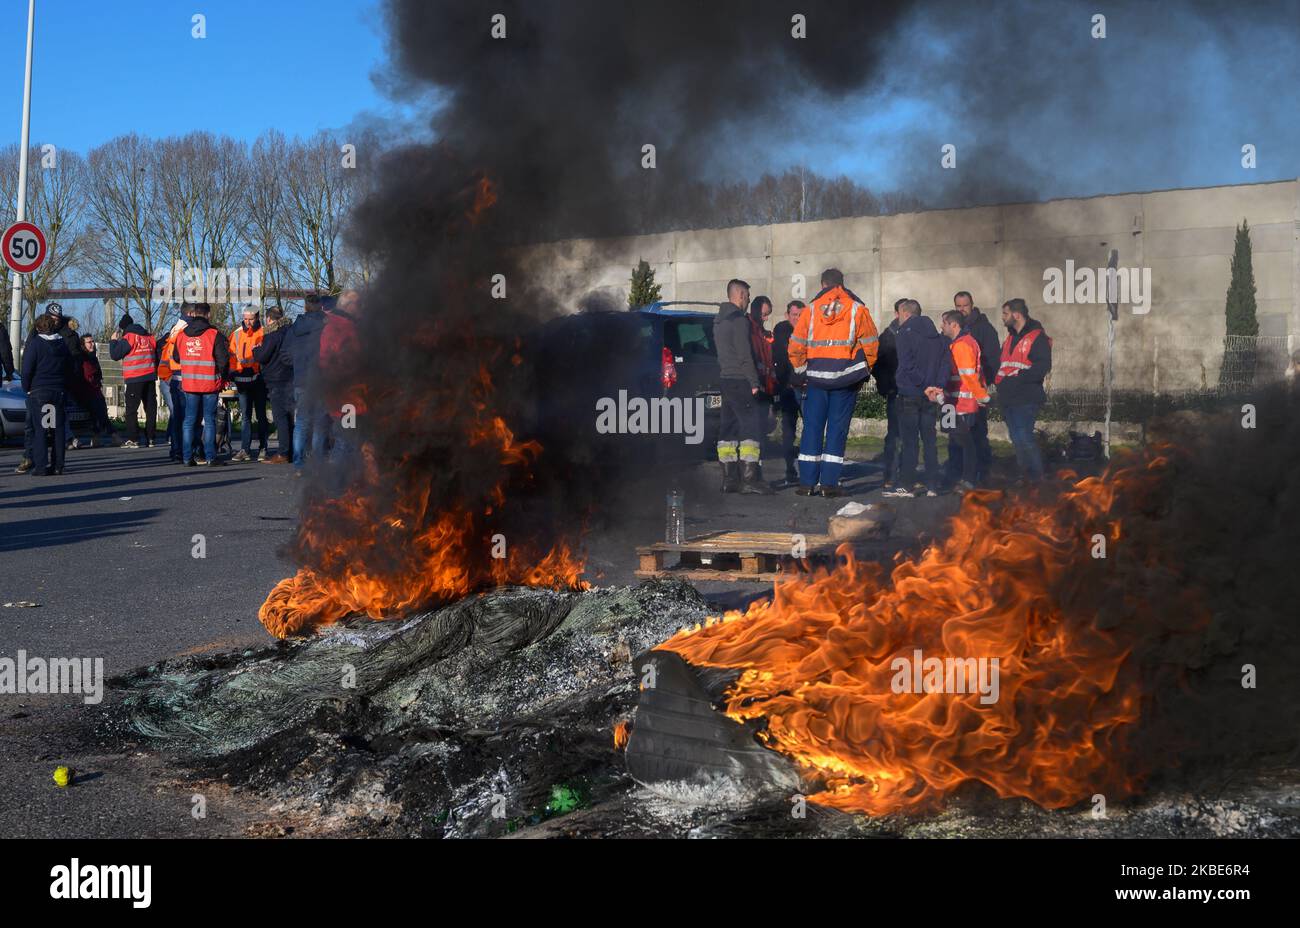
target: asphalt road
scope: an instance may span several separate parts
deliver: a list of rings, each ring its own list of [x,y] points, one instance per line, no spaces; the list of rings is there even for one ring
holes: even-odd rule
[[[21,450],[12,444],[0,450],[0,604],[31,602],[36,606],[0,605],[0,656],[102,657],[106,677],[179,654],[270,644],[255,614],[273,584],[294,570],[278,553],[296,527],[298,482],[289,466],[251,463],[214,468],[184,468],[167,462],[166,448],[70,451],[62,478],[13,474]],[[231,795],[218,784],[195,784],[157,758],[130,745],[110,748],[78,734],[98,710],[84,706],[76,696],[0,695],[0,836],[121,836],[281,834],[286,824],[250,797]],[[688,535],[715,529],[825,532],[827,518],[846,501],[798,498],[790,489],[771,496],[719,495],[715,465],[703,465],[675,481],[685,493]],[[636,546],[664,537],[665,483],[653,480],[627,489],[587,540],[587,578],[600,586],[635,583]],[[955,498],[911,501],[901,513],[894,535],[910,544],[956,506]],[[770,591],[770,584],[706,583],[697,585],[722,609],[740,607]],[[850,467],[845,477],[855,500],[878,499],[878,477],[870,464]],[[50,776],[60,762],[73,765],[82,775],[72,789],[57,789]],[[207,816],[199,820],[190,815],[196,790],[206,796]],[[196,534],[205,536],[206,557],[191,556]]]

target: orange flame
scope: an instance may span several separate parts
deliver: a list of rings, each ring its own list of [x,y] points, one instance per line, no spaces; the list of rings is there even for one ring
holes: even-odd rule
[[[623,750],[626,748],[630,738],[630,723],[626,720],[621,720],[614,726],[614,745],[616,750]]]
[[[1118,493],[1136,500],[1158,480],[1166,459],[1159,458],[1066,489],[1054,504],[992,492],[968,493],[946,539],[886,571],[854,561],[849,546],[841,547],[842,567],[777,581],[773,599],[680,633],[661,645],[696,664],[744,669],[727,695],[727,714],[736,720],[765,719],[764,743],[794,759],[819,791],[810,799],[840,809],[880,814],[929,806],[967,781],[983,782],[1002,797],[1022,796],[1049,808],[1067,807],[1100,791],[1119,796],[1137,789],[1120,747],[1139,718],[1141,692],[1124,630],[1102,631],[1085,608],[1070,606],[1087,573],[1096,532],[1118,541],[1121,526],[1113,510]],[[914,665],[917,649],[927,658],[998,659],[999,695],[994,703],[960,687],[957,675],[918,689],[899,673]]]

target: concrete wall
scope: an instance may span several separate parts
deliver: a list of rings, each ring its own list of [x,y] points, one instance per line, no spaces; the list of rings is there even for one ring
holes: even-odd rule
[[[953,292],[965,288],[994,317],[1003,299],[1023,296],[1054,339],[1056,362],[1053,386],[1077,388],[1101,388],[1107,329],[1105,305],[1044,303],[1044,270],[1074,260],[1076,267],[1104,268],[1110,248],[1118,249],[1121,268],[1150,268],[1153,293],[1149,312],[1141,316],[1122,306],[1117,338],[1116,385],[1121,388],[1173,390],[1217,384],[1235,226],[1244,219],[1250,223],[1261,336],[1300,336],[1300,182],[1287,182],[1164,191],[800,223],[677,232],[610,240],[574,240],[526,248],[525,269],[562,305],[576,310],[591,293],[624,306],[631,269],[642,258],[653,266],[666,299],[720,301],[728,278],[742,277],[781,306],[788,298],[813,296],[823,267],[841,267],[851,288],[870,304],[879,326],[894,300],[905,295],[918,299],[931,317],[950,307]]]

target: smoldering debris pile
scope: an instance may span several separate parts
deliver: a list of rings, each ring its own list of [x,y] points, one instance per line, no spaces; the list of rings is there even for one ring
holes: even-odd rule
[[[718,743],[741,759],[733,776],[677,764],[680,782],[644,776],[646,740],[685,689],[718,707],[735,676],[715,669],[689,668],[690,679],[646,653],[681,628],[702,622],[711,610],[697,591],[682,582],[648,581],[636,587],[572,593],[520,588],[497,590],[398,622],[344,621],[311,638],[248,652],[166,662],[141,669],[115,682],[124,693],[110,711],[107,735],[114,740],[141,741],[172,758],[194,782],[221,781],[264,804],[269,819],[295,823],[297,833],[453,837],[584,835],[616,836],[1175,835],[1282,835],[1300,829],[1300,779],[1293,773],[1226,772],[1210,791],[1160,790],[1097,817],[1089,804],[1055,813],[972,789],[931,815],[866,818],[801,804],[794,769],[778,754],[764,760],[751,732],[728,731],[731,722],[718,713]],[[641,691],[647,663],[658,663],[661,673],[653,707]]]

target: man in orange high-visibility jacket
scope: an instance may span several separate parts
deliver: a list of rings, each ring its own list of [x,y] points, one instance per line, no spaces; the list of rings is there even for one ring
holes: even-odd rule
[[[127,439],[121,447],[128,448],[147,447],[155,443],[157,403],[157,392],[156,388],[158,359],[157,345],[154,336],[138,325],[128,312],[119,321],[118,331],[109,344],[110,359],[122,362],[122,373],[126,387],[125,394]],[[142,403],[145,411],[145,434],[141,441],[137,415]]]
[[[959,450],[958,458],[961,469],[961,476],[955,487],[957,493],[964,493],[976,486],[979,463],[975,445],[974,428],[989,397],[981,368],[981,352],[979,344],[970,332],[964,328],[966,317],[960,310],[951,310],[942,314],[941,331],[950,341],[948,348],[951,370],[949,378],[942,392],[943,410],[939,420]]]
[[[232,333],[229,340],[230,366],[231,375],[236,387],[241,419],[241,449],[233,455],[232,461],[247,461],[251,459],[252,419],[256,417],[260,454],[266,456],[269,431],[266,414],[268,392],[259,365],[254,359],[254,350],[263,343],[264,333],[258,312],[250,309],[242,312],[242,325]]]
[[[1034,432],[1036,417],[1045,401],[1044,381],[1052,366],[1052,340],[1046,335],[1041,324],[1030,317],[1025,299],[1013,298],[1002,305],[1002,319],[1009,333],[1003,345],[996,379],[998,403],[1002,410],[1023,478],[1032,482],[1044,477],[1044,465]]]
[[[867,305],[844,286],[843,272],[831,267],[821,274],[822,290],[802,314],[789,343],[788,355],[794,372],[806,378],[807,390],[803,408],[804,423],[798,459],[799,479],[798,495],[842,496],[839,481],[852,413],[860,387],[867,381],[878,352],[878,334]]]
[[[205,303],[198,303],[189,308],[189,322],[176,339],[176,352],[181,365],[182,389],[185,395],[185,413],[181,449],[187,466],[193,466],[197,463],[193,455],[195,433],[200,416],[203,422],[202,437],[206,465],[222,463],[216,460],[215,423],[220,390],[229,365],[228,340],[209,323],[210,307]]]

